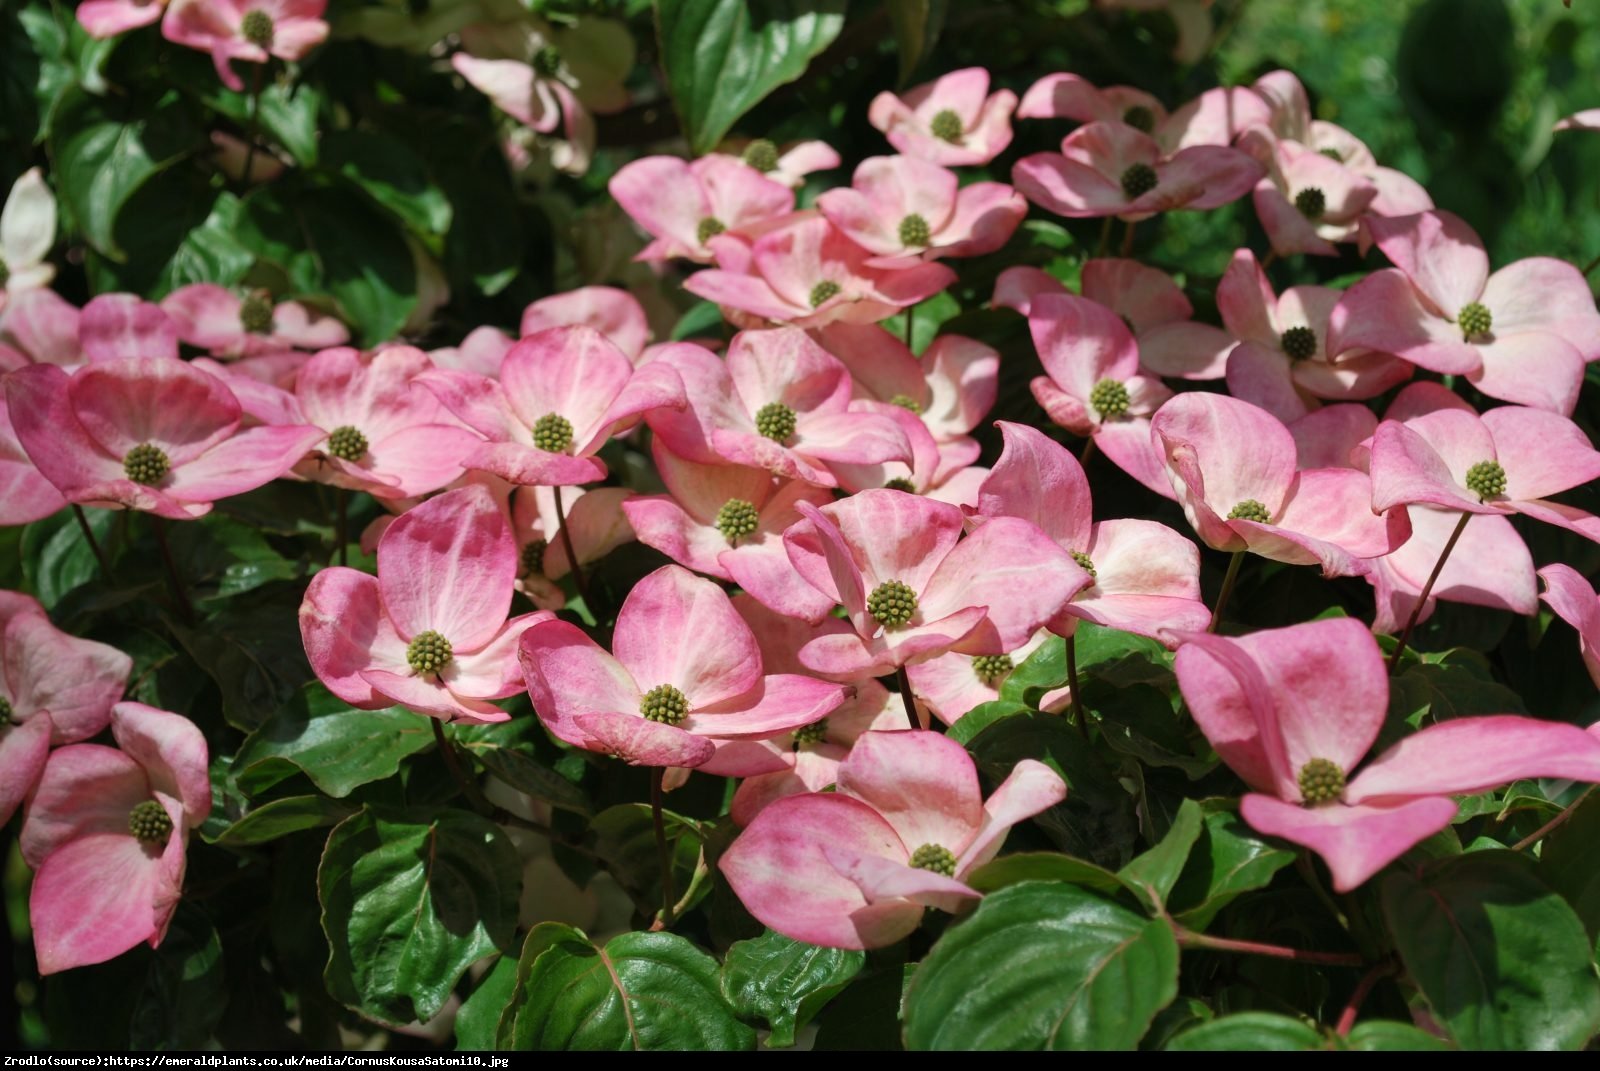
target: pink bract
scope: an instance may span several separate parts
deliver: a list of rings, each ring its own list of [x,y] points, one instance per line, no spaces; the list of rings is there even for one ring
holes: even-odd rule
[[[113,708],[110,721],[117,748],[77,743],[51,753],[27,810],[21,836],[22,855],[35,870],[29,910],[39,971],[43,975],[108,960],[142,943],[159,946],[182,892],[188,835],[209,815],[212,801],[206,741],[194,724],[180,715],[124,701]]]
[[[342,345],[349,340],[348,330],[337,319],[317,315],[298,302],[286,301],[274,304],[264,291],[252,292],[242,297],[216,284],[193,284],[175,290],[161,301],[161,308],[176,322],[180,339],[223,359],[276,353],[293,349],[319,349]]]
[[[626,165],[611,179],[608,188],[620,207],[654,239],[635,259],[662,260],[679,256],[707,264],[716,258],[710,239],[725,234],[753,240],[794,210],[794,192],[733,158],[713,155],[691,162],[668,156],[648,157]]]
[[[239,429],[242,408],[223,381],[182,361],[165,358],[129,358],[91,365],[71,376],[53,365],[35,365],[10,374],[4,382],[15,435],[40,471],[70,502],[104,508],[145,510],[176,520],[194,519],[210,511],[213,501],[249,491],[285,474],[322,435],[319,429],[301,425]]]
[[[432,498],[396,519],[383,534],[377,548],[377,577],[343,566],[324,569],[312,579],[299,612],[301,634],[312,669],[333,694],[360,709],[376,709],[396,705],[446,721],[498,722],[510,717],[492,703],[522,690],[515,646],[524,629],[553,617],[547,610],[507,619],[518,571],[518,554],[507,517],[484,486],[471,485]]]
[[[1033,524],[1014,518],[995,518],[962,540],[963,520],[960,508],[896,490],[866,490],[820,509],[803,502],[796,505],[807,520],[790,528],[783,536],[791,561],[804,580],[834,603],[843,604],[852,630],[817,636],[800,649],[801,662],[818,673],[855,678],[878,676],[948,651],[996,655],[1016,649],[1092,580],[1070,555]]]
[[[520,326],[520,336],[526,338],[550,328],[577,325],[592,327],[635,364],[639,363],[649,341],[650,331],[645,312],[637,299],[628,291],[606,286],[586,286],[532,302],[523,311]]]
[[[1359,471],[1343,467],[1298,469],[1296,444],[1288,428],[1265,410],[1225,396],[1195,392],[1173,397],[1151,420],[1151,432],[1179,502],[1203,542],[1217,550],[1248,551],[1291,564],[1320,564],[1326,576],[1366,574],[1369,559],[1394,551],[1411,534],[1406,514],[1374,503],[1373,482]]]
[[[231,65],[235,59],[264,65],[272,57],[296,62],[325,40],[330,28],[322,18],[327,6],[326,0],[173,0],[162,21],[162,35],[174,43],[210,53],[222,83],[236,92],[243,92],[244,84]]]
[[[1265,174],[1253,192],[1254,205],[1274,252],[1280,255],[1304,254],[1337,256],[1336,244],[1356,240],[1362,218],[1378,195],[1376,186],[1337,160],[1293,141],[1275,139],[1263,129],[1252,129],[1240,139],[1240,146],[1264,166]]]
[[[1010,117],[1018,102],[1014,93],[1004,89],[989,95],[989,72],[974,67],[951,72],[897,96],[883,91],[869,105],[868,118],[873,127],[883,132],[895,150],[945,167],[988,163],[1008,147],[1012,136]]]
[[[722,857],[718,865],[743,903],[761,922],[794,939],[828,947],[860,949],[889,945],[916,929],[927,906],[957,912],[979,896],[963,879],[997,854],[1010,827],[1065,799],[1066,785],[1050,767],[1030,759],[1021,760],[986,802],[971,758],[959,744],[934,732],[903,731],[863,733],[838,769],[838,792],[789,796],[765,807]]]
[[[817,209],[843,233],[873,254],[870,266],[894,267],[907,260],[973,256],[995,251],[1008,241],[1028,209],[1025,200],[1007,185],[980,181],[960,188],[957,174],[930,162],[909,156],[869,158],[856,169],[852,187],[830,189],[817,198]]]
[[[673,564],[654,571],[632,589],[619,612],[609,654],[573,624],[552,620],[536,625],[522,636],[519,658],[536,711],[551,733],[575,746],[616,756],[636,765],[694,767],[708,762],[716,750],[712,739],[771,737],[822,719],[845,699],[843,687],[795,674],[765,674],[757,642],[720,587]]]
[[[1568,565],[1553,564],[1539,571],[1538,576],[1545,582],[1545,592],[1539,596],[1557,616],[1577,630],[1582,657],[1592,679],[1600,686],[1600,598],[1589,581]]]
[[[631,361],[595,329],[585,326],[566,326],[542,331],[513,345],[501,366],[499,381],[458,369],[435,369],[416,376],[462,422],[487,440],[461,459],[466,468],[479,469],[516,484],[570,485],[604,479],[606,465],[594,456],[611,436],[635,424],[648,413],[660,409],[681,409],[685,404],[684,386],[677,372],[660,360],[635,369]]]
[[[1234,640],[1194,632],[1183,636],[1175,663],[1179,686],[1193,716],[1222,759],[1255,790],[1242,798],[1241,815],[1257,830],[1313,849],[1328,863],[1337,892],[1355,888],[1426,837],[1448,826],[1458,808],[1451,796],[1476,794],[1522,778],[1553,777],[1600,782],[1600,738],[1574,726],[1513,715],[1462,718],[1435,724],[1405,738],[1355,772],[1384,725],[1389,691],[1383,656],[1369,631],[1356,620],[1335,619],[1258,632]]]
[[[84,0],[76,9],[76,18],[90,36],[99,39],[108,38],[159,21],[162,16],[168,0]]]

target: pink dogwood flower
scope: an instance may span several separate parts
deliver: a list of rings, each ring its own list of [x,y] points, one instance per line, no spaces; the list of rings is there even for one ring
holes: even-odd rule
[[[143,510],[176,520],[192,520],[209,512],[214,501],[253,490],[285,474],[324,434],[318,429],[304,425],[240,428],[242,407],[223,381],[185,362],[166,358],[130,358],[89,365],[71,376],[54,365],[34,365],[9,374],[4,381],[12,428],[34,465],[70,502],[103,508]]]
[[[1374,502],[1373,483],[1363,472],[1344,467],[1299,469],[1294,436],[1277,418],[1257,407],[1227,396],[1194,392],[1173,397],[1151,419],[1151,433],[1181,507],[1204,543],[1219,551],[1248,551],[1291,564],[1320,564],[1325,576],[1360,575],[1369,571],[1368,559],[1392,552],[1410,536],[1407,514]]]
[[[36,785],[50,748],[88,740],[109,724],[113,704],[122,698],[132,666],[130,657],[104,644],[77,638],[56,629],[37,602],[16,592],[0,592],[0,824],[5,822]]]
[[[1096,302],[1070,295],[1040,294],[1030,304],[1029,329],[1047,375],[1031,380],[1032,394],[1053,421],[1074,434],[1092,438],[1098,448],[1122,470],[1156,493],[1172,498],[1159,453],[1150,438],[1150,418],[1173,394],[1157,379],[1139,372],[1139,350],[1132,334],[1119,316]]]
[[[212,804],[206,741],[197,727],[183,716],[132,702],[120,702],[113,707],[109,720],[117,747],[79,743],[60,748],[50,755],[28,807],[20,839],[23,857],[35,870],[28,906],[38,968],[42,975],[107,961],[145,942],[156,948],[163,939],[182,893],[188,835],[207,818]]]
[[[737,584],[767,605],[799,617],[816,618],[832,608],[826,598],[799,580],[788,560],[782,538],[785,529],[802,519],[795,505],[799,500],[822,506],[833,500],[829,491],[800,480],[778,481],[767,470],[732,464],[703,464],[680,458],[659,439],[652,446],[653,459],[669,494],[635,497],[622,507],[640,541],[661,551],[686,568]]]
[[[1041,629],[1019,648],[1001,655],[971,655],[949,652],[907,667],[907,676],[917,703],[944,724],[953,725],[977,706],[999,698],[1001,686],[1015,667],[1021,664],[1051,637],[1049,631]],[[1055,710],[1071,691],[1063,687],[1047,694],[1039,701],[1039,710]]]
[[[1370,560],[1371,571],[1367,578],[1374,588],[1376,610],[1372,626],[1374,633],[1400,633],[1415,610],[1418,623],[1429,619],[1438,600],[1485,606],[1528,616],[1537,612],[1537,588],[1533,559],[1525,542],[1505,516],[1478,515],[1461,530],[1450,555],[1438,573],[1425,606],[1417,607],[1423,589],[1457,527],[1461,514],[1421,504],[1406,505],[1413,535],[1394,552]]]
[[[1140,369],[1149,375],[1189,379],[1221,379],[1235,340],[1220,328],[1192,320],[1194,307],[1168,274],[1126,258],[1094,258],[1083,263],[1081,270],[1081,296],[1108,308],[1123,320],[1136,337]],[[1002,271],[997,279],[991,304],[1012,309],[1029,317],[1033,299],[1039,295],[1072,293],[1044,270],[1019,265]]]
[[[806,176],[816,172],[831,170],[841,166],[841,158],[835,150],[824,142],[815,140],[779,146],[767,138],[751,139],[734,139],[724,144],[719,155],[737,159],[773,181],[793,189],[803,186]]]
[[[329,25],[323,18],[328,0],[171,0],[162,22],[162,35],[173,43],[210,53],[220,80],[230,89],[242,93],[244,84],[232,67],[234,59],[263,65],[273,57],[292,62],[300,60],[328,37]]]
[[[347,343],[350,337],[347,328],[335,318],[318,316],[296,301],[273,302],[267,291],[252,291],[241,297],[216,284],[203,283],[180,287],[161,301],[161,308],[176,322],[181,340],[223,359],[275,353],[295,349],[318,350]]]
[[[905,92],[901,97],[882,91],[869,105],[868,120],[875,129],[883,132],[896,151],[946,167],[988,163],[1005,150],[1012,138],[1010,118],[1018,102],[1014,93],[1004,89],[989,95],[990,76],[984,68],[976,67],[954,71]]]
[[[633,295],[625,290],[607,286],[585,286],[534,301],[525,308],[520,323],[520,336],[526,338],[550,328],[578,325],[592,327],[634,363],[639,364],[649,342],[650,329],[644,309]]]
[[[1283,256],[1301,253],[1324,256],[1338,256],[1337,244],[1357,240],[1362,219],[1377,196],[1377,187],[1343,164],[1314,149],[1289,140],[1275,138],[1262,128],[1255,128],[1243,134],[1238,144],[1264,166],[1265,173],[1252,192],[1255,209],[1275,253]]]
[[[1418,383],[1404,390],[1372,437],[1369,467],[1372,478],[1372,508],[1381,511],[1400,504],[1424,503],[1471,514],[1521,514],[1568,529],[1600,542],[1600,519],[1573,506],[1547,501],[1547,497],[1600,478],[1600,456],[1582,430],[1569,419],[1545,410],[1516,406],[1496,407],[1479,416],[1466,402],[1438,384]]]
[[[130,30],[152,24],[160,20],[167,5],[167,0],[85,0],[78,5],[75,13],[78,21],[90,37],[100,39],[114,37]]]
[[[346,489],[364,491],[381,498],[410,498],[436,491],[463,475],[463,460],[481,444],[479,438],[455,423],[434,395],[415,381],[418,376],[434,367],[427,355],[411,346],[390,346],[367,358],[348,346],[324,350],[311,358],[296,376],[293,423],[315,425],[327,436],[294,471],[303,477]]]
[[[508,519],[485,486],[471,485],[434,497],[397,518],[382,535],[377,548],[377,577],[344,566],[324,569],[312,579],[299,612],[301,634],[312,669],[333,694],[361,710],[398,705],[445,721],[500,722],[510,717],[491,702],[521,691],[515,645],[525,629],[553,617],[547,610],[507,619],[518,571],[518,555]]]
[[[827,947],[862,949],[890,945],[917,929],[926,906],[957,912],[980,896],[964,882],[970,873],[997,855],[1010,828],[1062,801],[1068,789],[1059,775],[1040,762],[1023,758],[986,802],[983,798],[973,760],[961,745],[937,733],[906,731],[864,733],[838,768],[837,792],[794,795],[772,802],[760,812],[719,861],[719,867],[747,909],[764,924],[793,939]]]
[[[1288,287],[1281,296],[1274,294],[1271,283],[1250,249],[1237,250],[1217,289],[1217,305],[1225,325],[1239,341],[1227,360],[1227,378],[1230,394],[1263,408],[1285,422],[1296,420],[1319,405],[1318,399],[1370,399],[1411,377],[1411,364],[1389,355],[1353,349],[1334,356],[1326,350],[1329,318],[1342,292],[1314,285]]]
[[[766,674],[754,636],[718,585],[673,564],[658,569],[635,585],[620,609],[609,654],[573,624],[552,620],[537,625],[523,634],[519,656],[536,712],[553,735],[577,747],[610,754],[637,765],[693,768],[708,762],[716,751],[713,739],[771,737],[823,719],[846,698],[843,686],[793,674]]]
[[[1076,74],[1061,73],[1044,76],[1026,92],[1017,111],[1018,118],[1073,119],[1083,123],[1120,122],[1154,138],[1166,154],[1196,145],[1229,146],[1245,128],[1266,118],[1266,107],[1253,93],[1241,88],[1219,88],[1207,91],[1170,114],[1155,96],[1131,86],[1109,86],[1101,89]]]
[[[852,631],[819,635],[800,649],[801,662],[816,672],[853,679],[881,675],[950,650],[976,655],[999,655],[1017,649],[1093,580],[1071,555],[1029,521],[996,517],[962,540],[963,516],[958,507],[893,489],[866,490],[822,508],[796,503],[806,520],[785,531],[784,539],[791,562],[804,580],[834,603],[843,604]]]
[[[1066,449],[1029,426],[999,420],[1004,444],[1001,456],[982,488],[968,523],[984,525],[1004,516],[1030,521],[1065,550],[1088,573],[1090,580],[1047,626],[1056,634],[1071,635],[1079,618],[1105,627],[1156,637],[1163,628],[1204,629],[1211,614],[1201,601],[1199,549],[1188,539],[1159,522],[1129,518],[1093,521],[1090,485],[1080,464]]]
[[[1053,213],[1069,218],[1117,217],[1131,223],[1174,209],[1208,210],[1233,201],[1252,188],[1264,173],[1260,164],[1236,149],[1215,145],[1195,145],[1167,155],[1153,138],[1121,122],[1092,122],[1078,129],[1064,139],[1060,153],[1034,153],[1018,161],[1013,170],[1013,184],[1028,200]]]
[[[858,414],[880,414],[897,422],[911,446],[911,462],[892,461],[872,464],[831,463],[830,470],[838,480],[840,488],[851,493],[870,488],[891,488],[926,496],[958,506],[975,505],[979,487],[989,471],[985,468],[964,464],[950,456],[954,451],[940,446],[918,414],[893,403],[859,400],[851,404],[851,412]]]
[[[1459,718],[1411,734],[1356,771],[1385,723],[1389,688],[1383,657],[1371,633],[1354,619],[1331,619],[1253,633],[1233,640],[1194,632],[1183,636],[1175,663],[1179,687],[1196,721],[1221,758],[1254,790],[1243,797],[1239,813],[1256,830],[1312,849],[1328,863],[1336,892],[1354,889],[1425,838],[1447,827],[1459,808],[1452,796],[1477,794],[1523,778],[1550,777],[1600,782],[1600,738],[1574,726],[1514,715]]]
[[[1376,272],[1349,289],[1331,314],[1328,352],[1336,354],[1359,347],[1392,353],[1422,367],[1446,374],[1462,374],[1482,392],[1497,399],[1568,414],[1576,403],[1586,361],[1600,357],[1600,314],[1581,272],[1564,261],[1540,257],[1523,259],[1490,274],[1487,255],[1479,238],[1465,222],[1445,211],[1394,218],[1371,217],[1368,225],[1377,244],[1396,267]]]
[[[763,320],[813,328],[834,322],[876,323],[939,292],[953,283],[956,275],[946,266],[928,261],[892,268],[874,267],[872,254],[819,215],[801,213],[749,244],[733,236],[720,236],[709,239],[718,266],[694,274],[683,284],[688,291],[732,311],[741,326],[760,326]]]
[[[92,298],[82,309],[79,318],[79,339],[83,354],[90,363],[134,357],[156,357],[177,358],[179,353],[177,325],[159,306],[128,293],[108,293]]]
[[[659,408],[647,417],[653,431],[676,455],[701,464],[734,463],[826,488],[838,485],[829,467],[834,462],[872,463],[911,460],[910,446],[898,424],[888,416],[851,410],[852,380],[844,365],[799,329],[744,330],[734,338],[725,361],[692,343],[665,347],[644,369],[665,366],[680,376],[691,405],[680,412]]]
[[[48,516],[66,507],[68,502],[57,487],[36,468],[13,429],[8,407],[0,406],[0,526],[22,525]]]
[[[678,257],[709,264],[717,257],[709,241],[723,233],[753,240],[794,211],[794,192],[736,160],[714,154],[692,162],[669,156],[646,157],[623,166],[610,181],[607,188],[618,204],[642,228],[655,239],[636,256],[636,260],[657,261]]]
[[[0,372],[32,363],[56,364],[69,370],[87,362],[80,339],[81,311],[50,289],[39,288],[24,291],[14,295],[6,305],[0,320],[0,338],[14,356],[7,357],[4,351],[0,351]]]
[[[911,156],[871,157],[856,168],[852,186],[831,189],[818,196],[816,205],[823,215],[848,237],[873,254],[870,266],[893,267],[908,260],[974,256],[995,251],[1008,241],[1027,212],[1027,203],[1018,192],[1000,183],[980,182],[961,187],[955,172]]]
[[[1543,594],[1539,596],[1557,616],[1577,630],[1580,652],[1591,677],[1600,688],[1600,598],[1588,580],[1568,565],[1552,564],[1537,572],[1546,585]]]
[[[636,369],[628,358],[591,326],[567,326],[542,331],[513,345],[501,367],[499,381],[458,369],[435,369],[416,376],[458,419],[488,440],[461,459],[466,468],[479,469],[516,484],[570,485],[604,479],[607,469],[595,455],[611,436],[634,425],[645,415],[660,408],[681,409],[685,404],[684,386],[676,371],[663,361],[652,362]]]

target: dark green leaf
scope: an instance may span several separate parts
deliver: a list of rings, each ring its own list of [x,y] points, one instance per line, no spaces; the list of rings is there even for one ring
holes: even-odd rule
[[[969,711],[948,729],[947,735],[958,742],[965,744],[970,743],[978,734],[998,721],[1015,715],[1032,713],[1035,709],[1024,703],[1008,699],[997,699],[980,704]]]
[[[519,962],[516,991],[502,1028],[500,1047],[540,1051],[699,1051],[748,1051],[755,1047],[755,1032],[738,1020],[719,992],[717,962],[683,938],[671,933],[624,933],[600,947],[578,929],[557,923],[542,923],[530,932]]]
[[[1179,952],[1172,930],[1165,921],[1152,920],[1088,890],[1069,884],[1025,883],[986,897],[971,917],[948,930],[918,968],[905,997],[905,1037],[912,1050],[973,1049],[1132,1050],[1158,1011],[1176,996]]]
[[[1000,686],[1000,699],[1013,701],[1028,707],[1038,708],[1047,692],[1067,684],[1069,677],[1066,659],[1066,642],[1062,637],[1052,635],[1006,677]]]
[[[1345,1048],[1355,1051],[1449,1051],[1452,1047],[1449,1043],[1410,1024],[1396,1021],[1372,1020],[1358,1023],[1344,1039]]]
[[[1533,860],[1508,851],[1482,851],[1433,862],[1418,875],[1404,871],[1391,874],[1381,887],[1384,914],[1403,963],[1427,1000],[1434,1016],[1463,1048],[1500,1050],[1579,1049],[1600,1027],[1600,981],[1595,977],[1592,947],[1575,911],[1539,879]]]
[[[305,656],[296,614],[302,597],[298,585],[276,584],[229,601],[199,625],[190,626],[174,623],[171,628],[188,653],[216,682],[223,695],[223,714],[232,725],[246,731],[254,730],[292,699],[298,689],[313,677]]]
[[[1173,1039],[1165,1046],[1168,1051],[1313,1051],[1331,1047],[1319,1030],[1300,1020],[1269,1012],[1245,1012],[1223,1017],[1184,1032]]]
[[[454,1033],[457,1049],[461,1051],[485,1051],[495,1049],[497,1035],[502,1016],[507,1011],[516,985],[518,970],[518,958],[503,954],[495,960],[492,968],[480,979],[470,995],[463,1001],[455,1019]]]
[[[656,9],[661,60],[669,89],[693,153],[699,155],[712,151],[738,119],[775,89],[802,76],[811,59],[829,45],[842,29],[845,0],[657,0]]]
[[[227,989],[223,975],[223,950],[217,934],[206,914],[190,904],[181,904],[159,948],[155,951],[130,1024],[130,1047],[145,1050],[197,1050],[203,1048],[226,1006]]]
[[[1100,679],[1084,685],[1081,700],[1096,716],[1102,734],[1110,748],[1150,765],[1179,769],[1191,779],[1198,778],[1216,766],[1216,759],[1209,754],[1209,747],[1188,719],[1180,717],[1162,692],[1149,685],[1137,683],[1114,689]]]
[[[24,577],[35,596],[47,610],[52,608],[70,591],[99,577],[99,568],[93,552],[70,511],[64,510],[52,516],[25,526],[22,534],[21,549]],[[115,518],[112,510],[85,510],[85,516],[100,546],[106,546]]]
[[[894,30],[899,56],[899,84],[905,85],[924,58],[930,54],[940,34],[948,10],[948,0],[887,0],[886,4]]]
[[[467,743],[464,748],[479,760],[489,772],[515,789],[562,809],[586,816],[593,812],[587,794],[570,780],[523,752],[504,747]]]
[[[1232,811],[1216,811],[1205,815],[1203,832],[1169,895],[1169,906],[1180,923],[1203,931],[1219,911],[1244,892],[1266,886],[1277,872],[1294,861],[1294,853],[1271,845],[1260,838]]]
[[[799,942],[769,930],[763,937],[737,942],[728,949],[722,971],[720,991],[738,1016],[767,1023],[772,1031],[767,1043],[770,1047],[789,1047],[795,1043],[795,1033],[858,974],[866,962],[865,952],[823,948]]]
[[[419,235],[443,235],[450,227],[451,207],[441,190],[434,185],[424,163],[402,142],[385,134],[367,131],[346,130],[327,134],[322,147],[323,166],[352,181]]]
[[[337,826],[329,838],[317,876],[323,927],[331,949],[325,977],[330,995],[377,1021],[399,1024],[432,1018],[444,1004],[462,973],[475,961],[512,945],[517,916],[522,864],[504,831],[476,814],[452,809],[405,812],[366,808]]]
[[[1159,843],[1127,864],[1118,875],[1152,911],[1160,911],[1184,869],[1191,852],[1203,829],[1203,810],[1197,802],[1185,799],[1182,803],[1166,835]]]
[[[968,885],[981,892],[991,892],[1027,881],[1067,882],[1110,895],[1131,889],[1120,876],[1092,863],[1055,853],[1043,852],[1024,852],[1002,856],[972,871],[965,880]]]
[[[1584,925],[1593,945],[1600,936],[1600,862],[1596,853],[1600,846],[1600,792],[1594,792],[1577,807],[1569,819],[1544,838],[1539,867],[1542,879],[1570,904]]]
[[[319,795],[309,795],[284,798],[268,802],[227,826],[214,841],[226,847],[241,847],[266,843],[302,830],[333,825],[353,814],[353,808]]]
[[[372,711],[353,709],[319,683],[309,685],[246,739],[236,755],[234,766],[236,782],[248,794],[258,794],[298,770],[327,795],[342,798],[361,785],[393,776],[403,759],[433,744],[429,719],[398,707]]]

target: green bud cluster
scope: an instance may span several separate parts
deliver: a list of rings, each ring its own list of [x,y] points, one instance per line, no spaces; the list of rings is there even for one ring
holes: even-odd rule
[[[682,691],[670,684],[662,684],[653,688],[642,697],[640,708],[640,712],[647,720],[672,725],[680,724],[688,716],[688,705],[686,697]]]
[[[824,280],[817,283],[813,288],[809,296],[810,307],[817,308],[840,293],[842,288],[837,282],[830,280]]]
[[[1097,579],[1097,571],[1090,556],[1086,553],[1078,551],[1072,551],[1071,553],[1076,563],[1094,579]]]
[[[778,148],[770,139],[760,138],[749,143],[741,157],[746,164],[763,173],[771,172],[777,168],[779,160]]]
[[[919,415],[923,412],[923,406],[916,400],[909,396],[904,394],[896,394],[890,400],[890,404],[897,406]]]
[[[1009,654],[975,656],[973,660],[973,670],[977,678],[985,684],[993,684],[1011,672],[1015,666]]]
[[[414,637],[408,646],[406,655],[408,664],[420,675],[438,675],[453,659],[453,648],[448,639],[435,630],[427,630]]]
[[[547,78],[554,77],[560,70],[562,58],[558,49],[553,46],[547,45],[536,52],[532,57],[531,65],[540,76]]]
[[[707,217],[700,220],[697,229],[697,242],[703,246],[712,238],[725,232],[727,228],[721,221],[713,217]]]
[[[1317,337],[1311,328],[1304,326],[1295,326],[1283,332],[1280,338],[1280,345],[1284,353],[1291,358],[1297,360],[1309,359],[1315,356],[1317,349]]]
[[[129,450],[124,459],[124,471],[130,481],[149,486],[155,486],[170,471],[170,460],[164,451],[150,443],[141,443]]]
[[[1122,120],[1125,124],[1148,135],[1153,131],[1156,120],[1154,112],[1148,107],[1141,105],[1135,105],[1125,110]]]
[[[903,218],[899,225],[899,237],[902,244],[907,246],[924,247],[928,245],[931,239],[931,229],[927,220],[920,214],[912,213]]]
[[[715,527],[731,545],[735,545],[739,539],[751,535],[757,530],[759,522],[759,512],[753,503],[742,499],[733,498],[728,500],[719,510],[715,520]]]
[[[1270,513],[1262,503],[1253,499],[1247,499],[1237,504],[1229,513],[1227,520],[1242,519],[1262,523],[1270,523]]]
[[[563,453],[570,448],[573,442],[573,427],[567,419],[559,414],[552,412],[540,417],[533,426],[533,443],[536,448],[551,453]]]
[[[14,713],[14,708],[11,702],[5,696],[0,696],[0,722],[9,721]]]
[[[526,576],[543,572],[543,560],[548,547],[548,540],[535,538],[523,547],[520,555],[521,575]]]
[[[929,129],[931,134],[935,137],[953,144],[959,143],[962,139],[964,130],[961,118],[954,110],[944,109],[934,115],[930,122]]]
[[[9,270],[3,258],[0,258],[0,287],[4,287],[8,281],[10,276]]]
[[[275,42],[275,24],[271,14],[258,8],[247,11],[241,20],[240,27],[241,36],[249,43],[263,49],[270,49]]]
[[[174,827],[170,817],[160,803],[153,799],[142,802],[133,807],[129,814],[128,821],[129,832],[144,844],[164,845],[170,836]]]
[[[937,844],[929,843],[919,846],[913,853],[910,860],[910,866],[942,874],[947,877],[954,877],[957,861],[953,853],[947,848]]]
[[[241,300],[239,312],[240,325],[245,332],[253,334],[268,334],[273,326],[273,304],[267,291],[251,291]]]
[[[1133,164],[1124,171],[1120,178],[1121,187],[1128,200],[1134,200],[1156,188],[1160,181],[1155,170],[1149,165],[1141,162]]]
[[[1473,464],[1468,470],[1464,482],[1468,490],[1478,495],[1482,501],[1503,494],[1506,489],[1506,475],[1502,466],[1495,460],[1485,460]]]
[[[884,485],[884,489],[891,489],[913,494],[917,493],[916,487],[913,481],[907,477],[901,476],[899,477],[894,477],[886,481]]]
[[[1120,416],[1127,412],[1131,402],[1129,391],[1122,382],[1109,378],[1105,378],[1096,383],[1090,393],[1090,406],[1104,418]]]
[[[335,428],[329,437],[328,453],[332,456],[350,462],[356,462],[368,452],[369,443],[363,432],[352,426],[346,425]]]
[[[825,738],[828,726],[828,719],[825,718],[792,731],[793,741],[796,748],[821,743]]]
[[[869,595],[867,601],[867,612],[887,629],[906,625],[916,613],[918,606],[916,594],[908,585],[896,579],[892,579],[879,584]]]
[[[1321,219],[1326,211],[1326,197],[1323,191],[1318,187],[1306,187],[1298,192],[1293,201],[1296,208],[1307,220],[1314,221]]]
[[[780,444],[786,442],[795,432],[797,425],[797,416],[792,408],[781,402],[772,402],[763,406],[756,414],[755,420],[757,431],[762,435]]]
[[[1345,788],[1345,774],[1339,766],[1330,760],[1314,757],[1299,770],[1298,783],[1304,802],[1312,805],[1338,800]]]
[[[1472,302],[1463,307],[1456,318],[1465,342],[1476,338],[1488,335],[1492,328],[1493,320],[1491,312],[1480,302]]]

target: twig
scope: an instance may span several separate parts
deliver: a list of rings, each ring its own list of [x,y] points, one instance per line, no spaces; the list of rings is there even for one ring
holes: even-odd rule
[[[1425,604],[1444,566],[1466,526],[1473,514],[1463,512],[1460,520],[1448,540],[1425,583],[1390,659],[1388,668],[1391,673],[1397,668]]]
[[[1257,942],[1218,937],[1197,933],[1169,920],[1175,936],[1181,946],[1186,947],[1264,956],[1298,962],[1332,966],[1361,967],[1367,961],[1358,953],[1317,952]]]
[[[1551,832],[1565,823],[1575,811],[1595,790],[1595,786],[1591,785],[1574,801],[1533,833],[1515,843],[1512,847],[1512,851],[1522,851],[1537,843]]]
[[[466,796],[475,810],[486,817],[494,815],[496,809],[486,798],[479,787],[467,774],[463,768],[452,744],[445,734],[442,721],[437,718],[429,717],[437,747],[448,771]]]
[[[908,718],[908,723],[917,726],[924,731],[930,728],[927,714],[919,710],[916,704],[905,666],[897,667],[896,677],[904,708]]]
[[[88,522],[84,512],[79,504],[73,503],[71,507],[78,524],[98,564],[104,581],[108,584],[113,584],[114,580],[109,561],[99,544]]]

